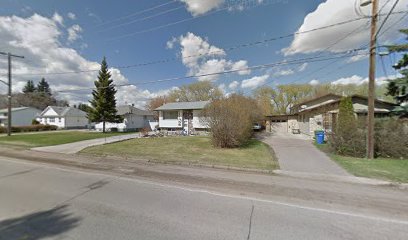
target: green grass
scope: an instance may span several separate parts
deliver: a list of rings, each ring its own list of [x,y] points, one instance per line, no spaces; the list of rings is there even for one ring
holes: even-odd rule
[[[402,159],[391,159],[379,158],[372,160],[351,157],[347,157],[329,153],[328,146],[326,145],[315,145],[320,149],[325,152],[336,162],[350,173],[356,176],[361,177],[373,178],[378,179],[396,182],[403,183],[408,183],[408,159],[400,160]]]
[[[63,144],[87,140],[107,137],[120,135],[125,133],[105,133],[80,131],[57,131],[59,132],[35,133],[19,134],[13,135],[9,137],[5,136],[0,137],[0,144],[5,145],[9,145],[29,148],[34,147],[50,146]]]
[[[408,183],[408,160],[392,159],[380,159],[371,160],[333,155],[332,158],[340,165],[353,175],[363,177],[373,178],[403,183]]]
[[[82,153],[95,155],[116,156],[147,160],[163,163],[180,163],[202,165],[219,165],[233,167],[269,170],[276,169],[278,164],[274,157],[272,150],[265,144],[257,140],[251,140],[246,146],[236,149],[221,149],[213,147],[209,137],[168,137],[164,138],[150,138],[136,139],[100,146],[91,147],[82,151]]]

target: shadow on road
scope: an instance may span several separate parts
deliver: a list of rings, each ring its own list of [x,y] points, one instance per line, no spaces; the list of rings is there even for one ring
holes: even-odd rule
[[[0,221],[0,240],[18,239],[25,240],[37,240],[60,235],[78,226],[81,219],[77,217],[72,216],[72,214],[68,212],[68,205],[64,205],[50,210],[38,212],[16,218]]]

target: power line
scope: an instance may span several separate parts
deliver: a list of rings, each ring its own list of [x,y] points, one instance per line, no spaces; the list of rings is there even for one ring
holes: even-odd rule
[[[346,51],[341,53],[331,54],[335,56],[329,57],[325,56],[323,57],[317,56],[306,58],[290,60],[291,61],[284,61],[265,64],[257,65],[250,67],[243,68],[225,71],[211,73],[191,75],[179,77],[166,78],[162,79],[139,82],[132,84],[123,84],[115,85],[115,87],[120,87],[141,85],[157,83],[167,82],[185,79],[206,77],[210,76],[221,75],[239,72],[251,70],[263,69],[268,68],[274,67],[282,65],[287,65],[307,63],[318,62],[341,58],[350,57],[350,54],[355,53],[354,55],[363,55],[357,52],[364,49],[353,49],[348,51]],[[91,90],[95,88],[82,88],[80,89],[73,89],[57,91],[55,92],[65,92],[78,91]]]
[[[275,41],[287,38],[297,36],[295,35],[305,34],[343,25],[362,20],[367,18],[357,18],[353,19],[316,28],[308,30],[293,33],[276,37],[274,37],[258,41],[247,43],[237,45],[225,48],[221,50],[213,51],[206,53],[196,54],[183,57],[176,57],[165,59],[148,62],[136,64],[124,66],[119,66],[113,67],[119,69],[125,69],[145,66],[157,64],[171,62],[169,61],[174,61],[180,59],[182,60],[190,58],[205,56],[209,56],[214,55],[218,53],[222,53],[225,51],[232,51],[237,49],[259,45],[269,43],[267,42]],[[35,73],[17,74],[20,76],[25,76],[48,75],[54,75],[73,74],[91,72],[96,72],[100,69],[86,69],[88,70],[68,71],[64,72],[46,73],[48,72],[40,73]],[[344,39],[341,39],[334,44],[336,44]]]
[[[366,25],[370,22],[369,21],[358,27],[346,35],[327,47],[323,50],[321,50],[319,54],[316,56],[318,56],[329,50],[342,41],[346,39],[352,35],[353,34],[357,32],[362,28],[367,27]],[[302,76],[302,77],[296,80],[289,83],[290,84],[300,81],[307,77],[311,76],[316,73],[320,71],[337,62],[337,58],[333,61],[328,63],[312,72],[308,73],[306,76]],[[250,92],[248,91],[253,91],[260,88],[270,84],[276,79],[271,80],[273,81],[268,81],[260,86],[254,89],[248,90],[246,93]]]
[[[399,0],[396,0],[389,12],[380,26],[377,31],[375,35],[375,39],[377,39],[378,35],[381,31],[387,21],[393,12],[399,2]]]
[[[135,23],[142,22],[146,20],[161,16],[184,8],[184,6],[177,6],[179,7],[172,8],[155,14],[145,17],[137,19],[135,19],[131,21],[118,24],[104,29],[97,31],[100,32],[104,32],[109,31],[113,29],[116,29],[120,27],[129,25]]]
[[[111,20],[109,20],[100,24],[97,25],[98,27],[106,25],[112,23],[116,22],[129,18],[140,15],[147,12],[160,8],[164,6],[169,5],[173,3],[177,2],[177,0],[172,0],[172,1],[161,4],[145,9],[128,15]]]

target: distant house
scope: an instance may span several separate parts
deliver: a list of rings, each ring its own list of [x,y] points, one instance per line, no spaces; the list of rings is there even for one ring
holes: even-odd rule
[[[202,111],[209,103],[209,101],[201,101],[197,102],[177,102],[165,104],[158,108],[154,110],[159,112],[159,128],[166,130],[182,130],[188,133],[192,133],[196,131],[204,130],[208,128],[204,123],[203,119],[200,115]]]
[[[52,125],[56,126],[60,129],[81,129],[88,128],[89,124],[88,118],[85,112],[73,107],[65,107],[49,106],[36,118],[40,123],[46,125]]]
[[[12,108],[12,117],[11,119],[12,123],[11,125],[16,127],[21,126],[27,126],[32,125],[32,121],[36,119],[36,118],[41,112],[41,111],[35,108],[27,107],[19,107],[17,108]],[[0,112],[0,126],[4,126],[3,127],[7,126],[8,122],[8,109],[1,109]]]
[[[269,129],[282,132],[291,132],[298,131],[307,135],[313,135],[315,130],[323,130],[327,132],[332,132],[335,128],[339,111],[339,103],[343,96],[332,94],[329,94],[316,98],[294,105],[291,109],[289,115],[280,115],[268,116]],[[368,101],[367,97],[356,95],[351,96],[351,97],[356,118],[367,116],[368,108]],[[375,100],[375,118],[389,116],[392,109],[396,106],[395,104],[379,100]]]
[[[119,123],[113,123],[105,122],[105,130],[110,131],[114,129],[121,132],[134,131],[145,128],[150,128],[149,122],[154,120],[154,113],[147,111],[139,109],[133,106],[118,106],[117,109],[117,114],[123,117],[123,122]],[[96,130],[101,131],[103,130],[103,123],[97,123],[95,126]]]

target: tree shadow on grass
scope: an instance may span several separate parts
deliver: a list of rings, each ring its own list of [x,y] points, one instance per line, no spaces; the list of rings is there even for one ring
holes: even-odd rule
[[[68,205],[62,205],[64,206],[57,207],[50,210],[37,212],[20,217],[0,221],[0,240],[8,240],[12,239],[21,240],[37,240],[60,235],[78,226],[81,219],[77,217],[72,216],[72,214],[68,212]]]

